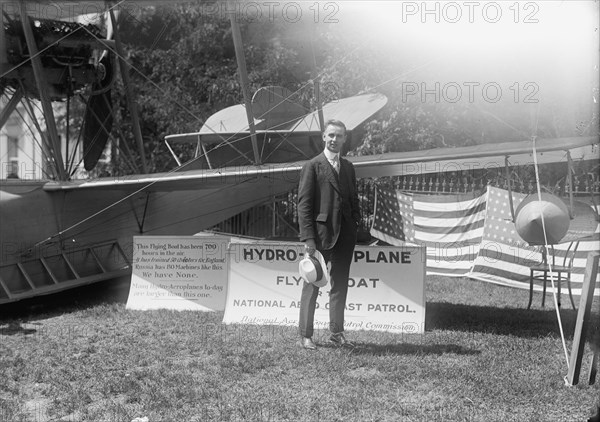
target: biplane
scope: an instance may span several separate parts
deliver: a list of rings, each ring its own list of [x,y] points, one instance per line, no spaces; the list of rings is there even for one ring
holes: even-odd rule
[[[345,122],[351,138],[350,147],[357,146],[363,124],[386,105],[386,96],[376,93],[368,93],[342,99],[307,110],[295,103],[291,92],[281,87],[264,87],[252,96],[244,95],[244,103],[223,109],[206,120],[198,132],[168,135],[165,140],[165,152],[177,143],[192,145],[196,152],[194,159],[167,172],[79,180],[71,178],[72,163],[65,162],[65,141],[58,132],[52,103],[66,100],[76,92],[86,92],[87,104],[82,132],[85,169],[92,169],[100,157],[108,139],[112,122],[110,108],[106,107],[115,78],[121,77],[127,87],[127,65],[114,12],[126,2],[66,2],[69,17],[84,12],[92,3],[112,24],[112,31],[103,31],[62,17],[58,7],[50,19],[47,12],[50,2],[36,1],[3,2],[0,32],[0,88],[3,95],[0,128],[4,127],[20,104],[37,127],[49,165],[50,178],[40,180],[1,179],[0,187],[0,304],[53,293],[131,274],[132,240],[135,235],[190,235],[208,228],[246,209],[266,202],[296,186],[302,163],[322,150],[321,127],[326,118],[335,118]],[[528,141],[369,156],[351,157],[359,177],[438,173],[449,166],[467,167],[474,163],[488,168],[505,166],[507,156],[514,163],[531,163],[531,145]],[[537,140],[540,163],[551,162],[569,150],[573,159],[589,159],[597,156],[597,137]],[[240,76],[244,86],[245,65],[239,29],[232,18],[232,28]],[[133,98],[128,91],[128,100],[138,147],[143,155],[144,145],[139,133]],[[42,108],[43,124],[39,120],[33,101]],[[121,72],[115,72],[117,61]]]

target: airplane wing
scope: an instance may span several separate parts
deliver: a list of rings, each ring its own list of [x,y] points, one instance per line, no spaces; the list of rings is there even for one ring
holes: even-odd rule
[[[443,148],[397,153],[388,153],[375,156],[366,156],[356,157],[352,160],[356,169],[357,177],[378,177],[394,175],[417,175],[462,171],[466,171],[504,167],[507,158],[509,166],[526,166],[534,164],[533,149],[532,141],[510,142],[483,144],[474,146],[451,148]],[[573,160],[599,160],[599,137],[571,137],[569,138],[541,139],[536,140],[536,161],[540,164],[567,162],[567,151],[569,151]]]
[[[169,135],[165,137],[166,141],[173,142],[194,143],[200,141],[211,143],[218,142],[235,137],[242,137],[250,135],[245,105],[235,105],[219,111],[208,118],[199,132]],[[322,109],[325,121],[335,118],[344,122],[348,131],[352,131],[378,111],[387,103],[387,97],[381,94],[364,94],[333,101],[324,105]],[[290,112],[288,120],[280,116],[277,119],[269,119],[269,114],[254,119],[257,134],[274,134],[291,135],[318,136],[321,132],[319,124],[318,112],[314,111],[298,118],[296,113]],[[266,124],[269,120],[273,121],[273,124]]]
[[[510,165],[533,165],[533,146],[531,141],[521,141],[478,145],[455,148],[440,148],[428,150],[355,157],[346,157],[354,164],[358,178],[432,174],[441,172],[473,170],[503,167],[507,156]],[[210,170],[193,170],[78,181],[66,182],[48,182],[43,189],[50,192],[89,189],[168,191],[206,189],[252,181],[264,183],[275,182],[297,185],[304,160],[291,163],[276,163],[257,166],[253,165],[229,167]],[[566,152],[570,151],[573,160],[600,160],[599,139],[595,137],[574,137],[575,138],[540,139],[536,141],[537,160],[539,164],[558,162],[566,162]]]
[[[323,107],[324,120],[332,119],[336,119],[344,122],[348,131],[352,131],[387,104],[387,97],[381,94],[367,94],[365,95],[359,95],[330,102]],[[313,132],[320,133],[318,112],[314,111],[294,124],[291,130],[293,132]]]
[[[296,163],[285,163],[254,166],[255,165],[239,166],[209,170],[204,169],[140,175],[122,176],[111,178],[100,178],[92,180],[81,180],[65,182],[52,181],[44,184],[44,190],[50,192],[79,190],[84,189],[95,189],[133,191],[139,190],[168,192],[182,190],[189,190],[212,189],[240,183],[261,180],[265,182],[269,181],[281,181],[293,183],[297,183],[302,162]]]

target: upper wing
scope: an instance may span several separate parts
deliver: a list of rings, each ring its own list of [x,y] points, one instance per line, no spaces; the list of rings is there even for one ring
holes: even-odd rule
[[[332,119],[340,120],[344,123],[348,131],[352,131],[386,105],[388,98],[381,94],[365,94],[333,101],[328,103],[322,108],[325,121]],[[314,111],[293,124],[291,131],[308,132],[314,132],[318,134],[321,132],[319,125],[318,111]]]
[[[169,135],[164,138],[170,142],[196,142],[200,140],[204,142],[219,142],[237,136],[248,136],[249,128],[246,110],[244,105],[235,105],[219,111],[208,118],[199,132]],[[333,101],[324,105],[322,109],[325,121],[333,118],[344,122],[348,131],[352,131],[378,111],[387,103],[387,97],[381,94],[364,94]],[[288,119],[280,112],[278,107],[274,106],[269,112],[262,114],[260,118],[254,117],[254,123],[257,133],[305,135],[319,135],[321,131],[319,123],[318,110],[299,117],[298,110],[289,110]],[[271,118],[273,113],[278,113],[277,118]]]
[[[358,177],[378,177],[394,175],[417,175],[448,172],[467,171],[500,167],[504,167],[507,159],[509,166],[526,166],[534,164],[534,153],[532,141],[511,142],[483,144],[474,146],[451,148],[443,148],[397,153],[388,153],[375,156],[361,156],[353,159]],[[539,139],[535,142],[536,151],[535,158],[538,164],[554,163],[567,161],[567,151],[569,151],[573,160],[596,160],[600,159],[598,144],[599,137],[569,137],[571,138]]]

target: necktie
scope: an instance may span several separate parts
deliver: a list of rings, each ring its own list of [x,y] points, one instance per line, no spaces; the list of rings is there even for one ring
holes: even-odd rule
[[[336,154],[336,156],[334,156],[332,162],[333,162],[333,166],[337,174],[338,173],[339,175],[340,167],[339,158]]]

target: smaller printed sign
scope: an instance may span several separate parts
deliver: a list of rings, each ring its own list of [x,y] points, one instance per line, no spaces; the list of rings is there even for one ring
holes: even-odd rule
[[[228,276],[227,249],[229,239],[222,237],[174,236],[134,236],[133,241],[133,270],[129,295],[126,308],[139,310],[162,309],[185,310],[216,311],[224,311]]]

